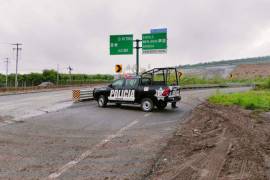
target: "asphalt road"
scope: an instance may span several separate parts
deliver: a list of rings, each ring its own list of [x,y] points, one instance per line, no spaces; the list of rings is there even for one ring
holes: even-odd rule
[[[61,91],[44,92],[38,93],[34,93],[15,95],[0,96],[0,116],[3,117],[14,120],[20,120],[50,112],[65,108],[72,105],[72,101],[71,100],[72,94],[71,90],[63,90]]]
[[[210,95],[216,91],[216,89],[202,90],[186,91],[182,92],[183,101],[178,104],[179,108],[175,109],[168,107],[162,112],[156,111],[149,113],[142,112],[138,106],[123,106],[119,108],[113,105],[106,108],[98,108],[96,102],[86,102],[73,104],[69,104],[70,92],[53,92],[46,94],[30,94],[26,97],[18,96],[0,97],[1,106],[9,105],[15,115],[17,108],[13,108],[13,104],[21,103],[18,109],[19,114],[23,112],[25,107],[27,112],[38,107],[47,107],[51,109],[50,104],[61,104],[61,107],[41,115],[32,117],[35,113],[28,113],[29,118],[10,124],[4,126],[0,126],[0,179],[126,179],[145,179],[150,172],[160,154],[177,126],[184,121],[194,107],[203,101]],[[244,91],[249,88],[230,88],[226,89],[220,89],[220,91],[229,92]],[[3,117],[9,115],[6,108],[1,107],[0,114]],[[53,97],[53,93],[59,99],[52,102],[49,99]],[[62,107],[63,102],[66,106]]]

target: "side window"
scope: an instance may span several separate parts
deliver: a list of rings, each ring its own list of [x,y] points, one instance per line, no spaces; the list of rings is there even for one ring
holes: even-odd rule
[[[120,80],[117,80],[112,83],[112,87],[115,89],[119,89],[122,88],[124,81],[123,79],[118,79]]]
[[[141,83],[143,86],[147,86],[151,85],[151,80],[147,78],[143,78],[142,80],[141,78]]]
[[[133,89],[137,87],[138,85],[138,81],[139,83],[138,79],[126,79],[125,84],[125,88],[129,89]]]

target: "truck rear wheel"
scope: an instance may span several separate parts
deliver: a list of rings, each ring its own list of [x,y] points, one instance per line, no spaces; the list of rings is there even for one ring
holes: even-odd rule
[[[104,95],[100,95],[102,96],[99,96],[98,101],[98,106],[101,107],[105,107],[107,104],[107,99]]]
[[[160,101],[159,102],[158,101],[156,105],[159,110],[164,110],[166,108],[167,104],[166,102]]]
[[[172,108],[177,108],[176,102],[172,102],[171,105]]]
[[[150,98],[144,98],[141,102],[141,109],[145,112],[151,112],[152,111],[154,107],[153,102]]]

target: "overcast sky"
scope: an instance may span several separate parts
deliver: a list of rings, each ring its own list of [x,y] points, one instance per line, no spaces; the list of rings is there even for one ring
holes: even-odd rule
[[[135,55],[115,56],[109,56],[109,34],[134,34],[134,38],[141,38],[141,34],[150,32],[150,28],[168,28],[168,53],[159,55],[140,55],[141,66],[147,67],[149,63],[153,67],[172,66],[182,64],[190,64],[215,60],[270,55],[270,0],[264,0],[138,0],[0,0],[0,73],[5,70],[2,58],[11,57],[10,71],[14,73],[15,65],[14,54],[12,50],[12,46],[4,43],[23,43],[19,68],[19,72],[23,73],[40,71],[45,68],[56,69],[58,63],[62,72],[66,72],[69,65],[74,68],[74,72],[91,73],[113,73],[115,63],[126,65],[135,63]]]

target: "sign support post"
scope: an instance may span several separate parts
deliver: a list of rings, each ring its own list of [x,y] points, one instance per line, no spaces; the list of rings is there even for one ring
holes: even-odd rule
[[[142,47],[139,46],[139,42],[143,40],[136,39],[135,41],[136,43],[136,48],[135,46],[136,52],[136,74],[138,77],[139,73],[139,49]]]

